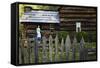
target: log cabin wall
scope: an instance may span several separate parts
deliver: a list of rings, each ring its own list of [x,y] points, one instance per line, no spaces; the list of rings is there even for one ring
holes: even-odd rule
[[[56,27],[54,24],[55,28],[55,30],[57,26],[61,27],[59,29],[62,31],[66,30],[69,31],[76,31],[76,22],[81,22],[81,30],[84,31],[96,31],[96,24],[97,20],[96,22],[97,15],[96,12],[97,14],[97,9],[94,7],[79,7],[75,6],[77,7],[60,7],[58,11],[59,11],[60,18],[60,22],[59,26],[58,23]],[[45,30],[49,30],[50,26],[49,28],[49,24],[44,24],[46,23],[42,24],[39,25],[41,25],[41,29]],[[37,25],[35,24],[27,24],[28,26],[27,27],[31,29],[36,29]]]
[[[58,24],[53,24],[55,23],[51,24],[53,23],[42,23],[44,24],[38,23],[26,22],[22,22],[22,25],[23,23],[25,27],[24,27],[26,30],[26,36],[35,37],[36,33],[36,29],[38,25],[39,25],[41,29],[42,35],[46,35],[46,36],[53,33],[54,34],[57,32],[55,31],[59,31],[58,28],[59,27]],[[51,29],[52,28],[53,28],[52,31],[54,32],[51,32]],[[51,27],[51,26],[52,26],[53,27]]]
[[[96,22],[97,16],[97,8],[93,7],[85,7],[71,6],[60,6],[59,10],[58,8],[60,19],[60,24],[53,24],[53,26],[54,30],[59,31],[72,31],[73,32],[74,31],[75,33],[76,29],[76,22],[81,22],[81,30],[84,31],[96,31],[96,27],[97,29],[96,24],[97,20]],[[40,27],[43,31],[44,29],[46,33],[49,33],[50,31],[50,24],[45,23],[41,24],[37,23],[31,23],[27,22],[29,23],[24,22],[22,23],[26,25],[27,34],[28,32],[29,34],[32,33],[32,34],[35,33],[37,26],[40,25]]]
[[[96,31],[96,16],[97,18],[96,13],[96,8],[92,7],[79,7],[75,6],[77,7],[60,7],[59,14],[60,12],[60,19],[61,23],[60,26],[60,30],[75,31],[76,29],[76,22],[81,22],[81,30],[84,31]]]

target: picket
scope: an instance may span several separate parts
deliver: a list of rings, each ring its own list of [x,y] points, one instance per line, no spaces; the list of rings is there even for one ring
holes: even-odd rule
[[[56,34],[55,41],[55,61],[58,61],[58,36]]]
[[[66,61],[70,60],[69,59],[69,55],[71,44],[71,42],[68,34],[66,38],[65,44],[66,56]]]
[[[64,39],[62,37],[61,44],[60,51],[61,49],[60,56],[61,56],[60,61],[63,61],[64,49]]]
[[[85,58],[84,53],[85,53],[84,50],[84,46],[85,42],[83,38],[83,36],[80,42],[80,48],[79,46],[80,50],[79,48],[79,54],[80,60],[84,60],[84,56]]]
[[[34,59],[36,64],[37,62],[38,64],[39,59],[38,54],[38,49],[39,51],[38,47],[40,46],[40,43],[39,43],[37,38],[35,38],[35,42],[34,49],[34,55],[35,59]]]
[[[75,36],[72,44],[72,60],[74,61],[76,58],[76,52],[77,40]]]
[[[52,51],[53,49],[52,50],[53,46],[52,48],[53,44],[52,42],[53,42],[52,36],[50,34],[49,39],[49,58],[51,63],[52,61]]]
[[[43,43],[42,48],[43,46],[43,62],[46,62],[47,60],[47,55],[46,50],[47,52],[46,48],[46,44],[47,46],[46,41],[46,37],[45,36],[41,39],[43,39]]]
[[[80,55],[79,56],[78,60],[86,60],[87,58],[88,53],[86,48],[83,46],[85,46],[85,42],[83,36],[79,44],[79,49],[76,47],[78,47],[78,43],[76,38],[75,36],[71,45],[71,42],[70,37],[68,34],[65,40],[64,42],[64,38],[61,39],[61,43],[59,43],[59,38],[57,34],[54,39],[53,37],[52,39],[52,35],[50,35],[49,38],[47,38],[44,36],[42,37],[41,42],[40,44],[37,40],[36,38],[35,41],[33,43],[30,41],[34,41],[31,39],[32,40],[28,39],[28,46],[26,47],[24,47],[24,44],[27,45],[23,42],[22,41],[24,40],[20,40],[21,44],[20,42],[19,53],[20,52],[19,54],[20,64],[23,63],[34,63],[43,62],[43,63],[47,62],[51,62],[66,61],[72,61],[76,60],[76,55],[77,57],[76,53]],[[40,51],[39,48],[40,49],[42,49],[41,53]],[[39,59],[41,56],[41,60]],[[47,42],[48,40],[48,44]],[[54,40],[54,44],[53,42]],[[77,49],[79,50],[76,50]]]

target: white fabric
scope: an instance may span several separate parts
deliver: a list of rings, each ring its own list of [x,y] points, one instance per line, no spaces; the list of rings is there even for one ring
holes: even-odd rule
[[[40,29],[39,26],[36,30],[37,34],[37,37],[41,37]]]

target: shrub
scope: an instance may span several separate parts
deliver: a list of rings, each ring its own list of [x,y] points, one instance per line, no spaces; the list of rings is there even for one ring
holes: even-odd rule
[[[83,31],[81,32],[76,33],[76,37],[78,42],[80,42],[81,38],[83,37],[86,43],[88,40],[88,33],[84,31]]]
[[[64,41],[69,33],[66,31],[59,31],[58,33],[58,37],[61,42],[61,40],[63,37]]]
[[[96,42],[96,32],[94,31],[90,32],[88,34],[88,41],[91,42]]]

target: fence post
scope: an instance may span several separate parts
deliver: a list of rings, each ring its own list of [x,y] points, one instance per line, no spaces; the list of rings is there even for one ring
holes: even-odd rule
[[[55,41],[55,61],[59,60],[58,59],[58,36],[56,34]]]
[[[38,63],[38,49],[39,43],[37,38],[35,38],[35,42],[34,51],[35,59],[35,63]]]
[[[66,55],[66,59],[68,62],[69,58],[69,55],[71,43],[71,42],[68,34],[65,41],[65,45]]]
[[[19,46],[19,62],[20,64],[24,64],[24,58],[23,45],[23,40],[19,38],[19,43],[20,41]]]
[[[82,38],[80,42],[80,48],[79,46],[80,50],[79,48],[79,54],[80,60],[84,60],[85,55],[84,54],[84,45],[85,43],[83,37]]]
[[[46,44],[47,46],[46,41],[46,37],[44,36],[42,40],[43,42],[43,46],[42,44],[43,50],[43,62],[46,62],[47,61],[47,57],[46,50],[47,52],[46,48]]]
[[[51,63],[52,61],[52,54],[53,50],[52,52],[53,48],[52,50],[52,44],[53,40],[51,34],[49,37],[49,58]]]
[[[62,37],[61,44],[61,49],[60,47],[61,53],[60,51],[61,55],[60,53],[61,59],[62,62],[63,58],[64,53],[63,55],[64,51],[64,39]]]
[[[28,42],[29,50],[29,62],[32,63],[33,63],[34,58],[33,60],[32,56],[33,58],[34,50],[33,52],[34,48],[33,50],[34,46],[33,48],[34,44],[31,42],[33,42],[33,38],[28,38]]]
[[[23,39],[23,43],[24,41],[23,45],[22,50],[24,58],[24,63],[29,63],[29,55],[28,50],[29,52],[28,45],[28,41],[25,39]]]
[[[31,61],[31,41],[28,37],[28,60],[30,64]]]
[[[76,51],[77,41],[75,36],[73,41],[72,48],[72,60],[75,60],[76,58]]]

